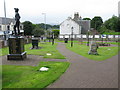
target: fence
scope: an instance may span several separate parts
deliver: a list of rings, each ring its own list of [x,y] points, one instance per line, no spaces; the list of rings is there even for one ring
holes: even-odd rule
[[[73,39],[80,39],[87,40],[89,38],[91,41],[93,39],[98,40],[102,40],[115,41],[119,41],[120,37],[120,35],[60,35],[59,38],[60,39],[68,38],[69,40],[72,36]]]

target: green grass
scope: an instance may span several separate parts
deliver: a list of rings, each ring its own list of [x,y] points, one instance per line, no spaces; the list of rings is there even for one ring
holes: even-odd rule
[[[2,90],[2,65],[0,65],[0,90]]]
[[[105,42],[103,43],[107,43],[115,45],[120,45],[120,42]]]
[[[101,61],[111,58],[113,56],[117,55],[118,53],[118,47],[99,47],[98,52],[99,55],[90,55],[88,54],[89,48],[89,47],[85,45],[81,45],[76,43],[75,42],[73,47],[70,47],[70,43],[69,43],[65,45],[67,46],[66,47],[70,50],[74,52],[87,58],[93,60],[97,61]]]
[[[1,79],[3,79],[2,83],[3,83],[2,87],[5,88],[44,88],[55,81],[56,80],[62,75],[60,74],[63,74],[69,66],[69,63],[67,62],[54,62],[51,61],[47,62],[39,62],[41,63],[37,66],[24,66],[8,65],[3,65],[3,74],[2,72],[3,78]],[[41,67],[44,66],[49,67],[49,70],[47,71],[42,72],[38,71],[40,67]]]
[[[110,42],[106,41],[108,42],[104,41],[103,43],[107,44],[119,45],[120,47],[120,42]],[[83,41],[82,43],[86,45],[87,43],[87,41]],[[102,43],[102,42],[95,41],[98,43]],[[79,43],[80,43],[80,42],[79,41]],[[89,41],[89,43],[90,43],[90,42]]]
[[[106,32],[103,34],[112,35],[120,35],[120,32]]]
[[[29,49],[32,47],[32,44],[26,44],[25,47],[25,51],[27,51],[27,55],[28,54],[31,55],[29,54],[35,55],[39,55],[45,57],[43,58],[48,58],[61,59],[65,59],[65,57],[61,54],[59,52],[56,48],[57,44],[56,42],[53,46],[51,43],[52,42],[46,42],[43,44],[44,43],[39,43],[39,47],[43,47],[40,49],[31,49],[33,50]],[[8,52],[8,47],[0,49],[2,50],[1,56],[6,55],[10,52]],[[46,53],[50,53],[53,55],[50,56],[46,55]]]
[[[64,40],[61,40],[55,39],[55,42],[63,42],[64,44]],[[74,40],[73,42],[76,43],[80,41]],[[72,42],[71,41],[72,40],[68,40],[68,43]]]
[[[8,54],[9,53],[8,48],[9,47],[4,47],[6,48],[0,48],[0,56],[3,56]]]

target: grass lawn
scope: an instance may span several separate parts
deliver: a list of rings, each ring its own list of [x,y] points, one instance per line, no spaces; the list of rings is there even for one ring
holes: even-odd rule
[[[3,56],[8,54],[8,47],[4,47],[6,48],[0,48],[0,56]]]
[[[69,43],[65,45],[67,46],[66,47],[70,50],[74,52],[87,58],[92,60],[101,61],[111,58],[113,56],[117,55],[118,53],[118,47],[99,47],[98,52],[99,55],[90,55],[88,54],[89,48],[88,46],[79,44],[78,43],[74,43],[74,46],[72,47],[70,47],[70,43]],[[120,52],[120,49],[119,50]]]
[[[55,42],[63,42],[64,44],[64,40],[61,40],[55,39]],[[76,43],[78,42],[80,42],[76,40],[72,41]],[[68,40],[68,42],[71,42],[71,40]]]
[[[3,75],[2,80],[3,78],[2,85],[3,83],[2,87],[5,88],[44,88],[55,81],[56,80],[62,75],[60,74],[63,74],[69,66],[69,63],[67,62],[54,62],[51,61],[47,62],[39,62],[41,63],[37,66],[24,66],[8,65],[3,65],[3,70],[2,77]],[[43,66],[49,67],[49,70],[48,71],[44,71],[42,72],[38,71],[40,67],[44,67]]]
[[[120,45],[120,42],[108,42],[104,41],[103,43],[110,44],[116,45]],[[84,44],[87,44],[87,41],[83,41]],[[102,43],[102,42],[95,41],[98,43]],[[79,43],[80,43],[80,42],[79,41]]]
[[[38,55],[44,56],[44,58],[48,58],[61,59],[65,59],[65,57],[61,54],[59,52],[56,48],[57,44],[56,42],[54,45],[51,45],[51,42],[46,42],[44,43],[39,43],[39,46],[43,48],[39,49],[36,49],[32,50],[30,49],[31,45],[32,44],[29,44],[25,45],[25,51],[27,51],[27,54]],[[50,53],[53,55],[50,56],[46,55],[46,53]]]
[[[120,47],[120,42],[106,42],[110,44],[119,45]]]
[[[46,42],[44,43],[39,43],[39,46],[43,48],[39,49],[35,49],[31,50],[30,48],[32,47],[32,44],[26,44],[25,47],[25,51],[27,51],[27,54],[37,55],[44,56],[44,58],[48,58],[61,59],[65,59],[65,57],[61,54],[59,52],[56,48],[57,44],[56,42],[54,45],[51,45],[51,42]],[[1,50],[2,50],[1,56],[9,54],[8,53],[8,47],[0,49]],[[50,56],[46,55],[46,53],[50,53],[53,55]]]

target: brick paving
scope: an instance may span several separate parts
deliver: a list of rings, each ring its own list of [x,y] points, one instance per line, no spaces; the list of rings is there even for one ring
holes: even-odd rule
[[[67,49],[66,48],[64,43],[59,43],[57,48],[63,55],[67,57],[67,61],[71,63],[70,67],[67,70],[59,79],[47,87],[48,88],[118,88],[118,55],[114,56],[111,58],[107,60],[103,61],[96,61],[90,60],[71,51]]]

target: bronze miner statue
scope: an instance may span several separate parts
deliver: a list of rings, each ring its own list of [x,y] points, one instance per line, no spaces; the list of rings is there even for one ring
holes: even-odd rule
[[[14,32],[15,35],[20,35],[20,29],[19,31],[20,21],[20,16],[18,12],[20,10],[18,8],[14,8],[15,12],[15,19]],[[17,27],[18,33],[16,30]]]

